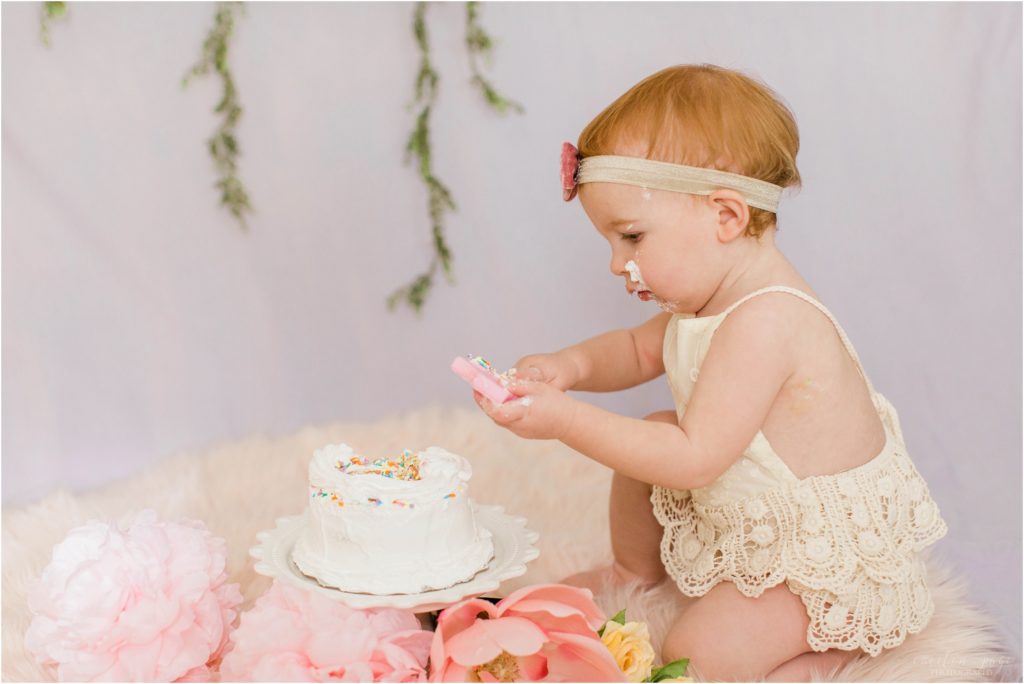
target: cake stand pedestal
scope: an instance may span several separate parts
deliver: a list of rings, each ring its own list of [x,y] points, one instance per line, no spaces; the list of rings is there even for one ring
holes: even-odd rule
[[[503,581],[523,575],[526,571],[526,564],[538,557],[539,552],[535,545],[539,535],[526,527],[527,519],[506,514],[502,507],[473,504],[477,522],[491,532],[495,555],[487,566],[470,579],[446,588],[415,594],[398,594],[382,595],[347,592],[323,586],[297,569],[291,558],[292,550],[305,525],[305,513],[276,519],[276,528],[257,533],[258,544],[250,548],[250,555],[256,559],[255,572],[342,602],[355,609],[397,608],[419,613],[429,613],[441,610],[466,598],[478,597],[498,589]]]

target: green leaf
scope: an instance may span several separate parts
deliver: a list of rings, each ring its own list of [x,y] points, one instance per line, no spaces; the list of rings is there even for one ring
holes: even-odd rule
[[[229,41],[232,34],[236,10],[244,15],[245,7],[240,3],[221,2],[218,6],[213,25],[204,40],[199,61],[189,69],[182,81],[182,88],[186,87],[194,76],[210,74],[211,66],[215,69],[222,82],[223,92],[213,112],[223,115],[223,120],[217,131],[207,142],[208,151],[220,176],[217,186],[221,188],[221,203],[239,222],[243,230],[247,228],[244,213],[252,211],[248,196],[236,174],[236,160],[239,155],[239,145],[235,134],[235,126],[243,111],[237,100],[237,92],[228,65]]]
[[[430,132],[430,118],[438,93],[440,79],[431,62],[429,36],[426,21],[427,1],[415,4],[412,29],[420,55],[419,67],[414,83],[414,99],[405,106],[409,113],[421,106],[413,128],[406,140],[403,163],[408,166],[415,156],[418,162],[418,172],[428,191],[428,213],[431,223],[434,257],[429,271],[392,293],[387,300],[388,309],[393,310],[402,300],[419,314],[433,285],[433,276],[439,266],[448,283],[455,284],[452,269],[453,258],[445,237],[444,217],[447,211],[459,211],[449,189],[433,174]],[[474,76],[473,82],[481,91],[486,102],[502,115],[511,109],[523,112],[522,106],[503,97],[480,75],[476,62],[478,55],[489,59],[495,43],[478,22],[478,2],[471,0],[466,4],[467,24],[465,39]],[[623,611],[620,621],[625,620]],[[233,140],[228,145],[234,147]]]
[[[608,620],[608,622],[615,622],[624,626],[625,622],[625,609],[621,610]],[[598,630],[598,636],[602,636],[605,630],[606,624]]]
[[[670,679],[685,676],[688,668],[689,658],[684,658],[673,661],[653,671],[650,682],[659,682],[666,679]]]

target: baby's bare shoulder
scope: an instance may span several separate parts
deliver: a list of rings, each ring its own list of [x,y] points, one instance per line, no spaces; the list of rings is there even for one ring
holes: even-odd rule
[[[792,373],[784,384],[784,390],[810,376],[837,380],[851,375],[849,356],[835,326],[827,313],[811,302],[785,292],[767,292],[745,301],[726,316],[715,335],[724,339],[714,341],[720,346],[733,349],[732,359],[741,358],[740,346],[755,349],[765,363],[781,364]],[[816,294],[800,288],[819,302]],[[757,363],[751,358],[747,364]]]
[[[760,351],[765,357],[792,364],[842,351],[841,346],[837,350],[832,342],[837,339],[834,325],[826,314],[812,303],[786,292],[768,292],[748,299],[727,314],[714,333],[713,346],[737,349],[744,347]]]
[[[773,339],[779,339],[780,335],[788,338],[806,333],[811,328],[817,328],[821,322],[831,328],[831,321],[814,305],[790,293],[777,291],[760,294],[741,303],[725,316],[716,334],[740,333],[747,335],[762,334],[771,335]]]

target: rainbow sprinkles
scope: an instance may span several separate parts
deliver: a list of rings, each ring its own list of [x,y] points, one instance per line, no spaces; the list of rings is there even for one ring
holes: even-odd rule
[[[347,462],[339,460],[335,467],[343,473],[355,475],[380,475],[384,477],[409,481],[421,479],[420,474],[421,461],[419,455],[406,448],[398,459],[391,459],[383,458],[370,460],[357,455],[351,456]]]
[[[399,458],[387,458],[369,459],[355,454],[346,460],[339,459],[333,467],[346,475],[375,475],[392,479],[407,481],[421,481],[421,459],[418,453],[405,449]],[[343,500],[335,493],[316,486],[310,486],[311,498],[328,498],[340,508],[350,504],[377,507],[385,505],[385,501],[375,497],[368,497],[364,500]],[[415,508],[415,503],[393,498],[388,504],[400,508]],[[458,494],[453,491],[445,495],[442,499],[454,499]]]

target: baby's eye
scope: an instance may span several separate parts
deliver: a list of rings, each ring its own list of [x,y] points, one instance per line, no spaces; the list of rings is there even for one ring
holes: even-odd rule
[[[638,241],[641,235],[640,233],[626,233],[621,235],[621,239],[634,242]]]

